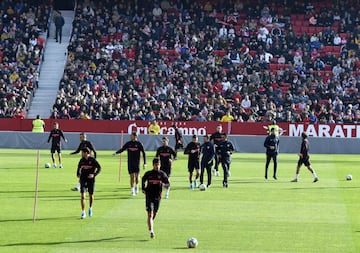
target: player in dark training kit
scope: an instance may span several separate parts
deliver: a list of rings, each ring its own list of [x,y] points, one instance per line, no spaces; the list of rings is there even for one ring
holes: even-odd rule
[[[163,186],[166,188],[170,187],[170,183],[168,178],[165,172],[160,169],[160,159],[156,157],[153,160],[153,169],[145,173],[142,178],[142,191],[146,196],[146,202],[147,220],[148,228],[150,233],[150,237],[153,238],[155,237],[154,228],[153,230],[154,224],[154,220],[156,216],[160,206],[160,202],[162,195],[162,190]]]
[[[269,178],[268,177],[268,169],[271,159],[273,160],[274,164],[273,178],[276,180],[277,178],[276,174],[277,172],[277,157],[279,150],[279,139],[277,135],[275,134],[276,130],[275,128],[271,128],[270,133],[271,134],[267,136],[264,142],[264,146],[266,149],[266,156],[265,175],[265,179]]]
[[[101,169],[100,165],[95,158],[91,157],[89,148],[82,148],[82,157],[78,163],[77,176],[80,181],[81,203],[81,207],[82,211],[81,218],[82,219],[86,218],[85,208],[86,204],[86,189],[89,194],[89,205],[88,214],[90,218],[93,214],[92,209],[94,199],[95,177],[100,173]]]
[[[215,160],[214,172],[215,176],[220,176],[220,174],[218,168],[220,163],[221,163],[219,154],[218,150],[218,146],[219,144],[222,140],[222,134],[223,136],[222,129],[222,125],[218,125],[215,133],[213,133],[210,137],[210,141],[212,141],[214,145],[216,153]]]
[[[53,168],[56,168],[57,166],[55,160],[55,150],[58,154],[59,168],[63,168],[62,164],[61,147],[61,137],[66,143],[67,141],[67,140],[64,136],[63,132],[59,129],[59,125],[56,121],[54,124],[54,128],[52,129],[50,133],[47,141],[49,144],[50,140],[52,140],[51,149],[51,156],[53,164]]]
[[[213,160],[215,156],[215,152],[214,145],[210,142],[210,138],[207,134],[204,137],[204,142],[201,146],[201,155],[202,153],[201,162],[200,182],[200,184],[203,184],[204,171],[206,170],[207,174],[207,187],[210,187],[212,178],[211,169],[213,164]]]
[[[198,141],[198,137],[195,135],[193,135],[192,140],[186,147],[184,151],[184,154],[188,154],[188,166],[189,176],[190,188],[191,190],[197,187],[198,187],[197,179],[199,178],[200,174],[200,160],[199,162],[200,157],[200,153],[201,145]],[[192,181],[194,169],[196,173],[195,177],[194,184],[193,186],[193,179]]]
[[[88,142],[87,137],[85,133],[80,133],[80,143],[76,151],[70,153],[70,155],[76,154],[78,153],[85,148],[89,148],[90,152],[90,154],[91,156],[93,152],[93,156],[96,160],[97,154],[94,146],[89,140]],[[79,184],[75,187],[70,190],[76,191],[79,191],[80,189],[80,182],[77,183]]]
[[[121,153],[126,150],[127,150],[128,154],[128,172],[130,176],[131,195],[134,196],[138,193],[139,190],[138,185],[140,178],[140,157],[141,153],[142,153],[144,164],[143,168],[145,169],[146,167],[146,155],[144,149],[143,144],[137,140],[137,134],[138,133],[134,132],[131,135],[131,140],[124,144],[124,146],[117,151],[112,154],[115,155]]]
[[[70,153],[70,155],[76,154],[80,152],[82,149],[86,147],[89,148],[90,152],[90,156],[91,154],[96,160],[97,154],[95,148],[91,142],[87,140],[86,134],[84,133],[80,133],[80,143],[76,151]],[[92,154],[93,152],[93,156]]]
[[[218,153],[220,156],[220,161],[224,172],[223,183],[223,187],[228,187],[228,177],[230,176],[230,172],[231,156],[234,151],[234,148],[231,142],[229,141],[226,133],[223,133],[222,137],[222,141],[219,143],[218,148]]]
[[[169,145],[168,147],[169,140],[167,137],[163,137],[162,140],[163,145],[157,149],[157,151],[155,157],[156,157],[160,158],[161,164],[161,170],[165,172],[167,175],[169,179],[170,179],[172,167],[172,163],[176,158],[176,153]],[[170,187],[168,187],[166,192],[165,196],[166,200],[169,196]]]
[[[308,135],[304,132],[300,135],[302,136],[301,150],[300,148],[299,158],[296,169],[296,175],[294,179],[290,182],[298,182],[299,178],[299,174],[301,166],[304,164],[312,174],[314,178],[313,182],[315,183],[315,182],[319,181],[319,180],[314,169],[312,167],[310,162],[309,149]]]
[[[177,159],[177,152],[179,149],[183,149],[184,148],[183,146],[183,142],[182,135],[176,124],[173,124],[172,127],[174,128],[175,132],[175,148],[174,148],[176,155],[175,159]]]

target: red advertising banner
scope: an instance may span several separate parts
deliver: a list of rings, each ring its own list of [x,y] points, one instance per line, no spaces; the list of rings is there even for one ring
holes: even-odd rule
[[[140,134],[148,134],[149,121],[120,121],[98,120],[63,120],[45,119],[46,126],[45,131],[50,131],[53,127],[55,121],[59,123],[60,129],[66,132],[121,133],[119,132],[130,133],[134,131]],[[267,129],[270,123],[264,122],[249,123],[235,122],[224,123],[220,122],[194,122],[190,121],[182,122],[178,121],[177,125],[184,135],[200,135],[210,134],[216,131],[216,127],[221,124],[223,128],[223,132],[234,135],[268,135]],[[280,131],[280,135],[299,137],[304,130],[310,136],[314,137],[335,138],[360,138],[360,125],[315,124],[291,123],[279,123]],[[0,119],[0,131],[32,131],[32,119]],[[175,123],[171,121],[158,121],[161,130],[160,134],[169,135],[174,135],[174,130],[172,126]]]

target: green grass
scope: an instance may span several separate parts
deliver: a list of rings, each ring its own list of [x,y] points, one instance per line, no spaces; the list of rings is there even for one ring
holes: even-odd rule
[[[126,165],[126,155],[123,155],[121,183],[118,182],[119,158],[111,156],[111,151],[99,151],[99,161],[104,169],[97,179],[93,217],[80,220],[80,193],[69,191],[76,183],[75,171],[80,155],[68,156],[69,151],[63,151],[64,169],[45,169],[44,164],[50,161],[49,150],[40,150],[39,198],[38,196],[36,222],[33,224],[34,192],[35,188],[36,150],[2,149],[0,153],[1,164],[0,171],[0,252],[49,252],[76,253],[105,252],[181,252],[185,251],[204,252],[281,252],[286,253],[307,252],[321,253],[360,252],[359,182],[360,173],[357,167],[360,161],[360,155],[312,155],[311,161],[321,181],[314,184],[310,173],[303,167],[300,174],[300,183],[289,183],[294,176],[297,159],[296,154],[280,154],[279,159],[279,167],[278,180],[263,180],[264,154],[234,154],[228,190],[221,187],[222,178],[214,177],[212,187],[204,192],[189,190],[185,156],[181,155],[174,165],[170,198],[162,200],[160,210],[155,222],[156,239],[150,240],[147,228],[143,194],[131,198]],[[192,250],[186,248],[186,239],[193,236],[199,240],[198,248]],[[148,152],[148,170],[154,153]],[[352,174],[354,179],[350,181],[345,180],[346,174]]]

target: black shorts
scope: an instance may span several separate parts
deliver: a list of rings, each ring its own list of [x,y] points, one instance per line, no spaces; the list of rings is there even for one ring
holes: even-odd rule
[[[200,168],[200,166],[199,161],[189,161],[188,164],[188,170],[191,174],[194,170],[199,170]]]
[[[146,211],[150,211],[157,212],[159,208],[160,204],[160,200],[161,200],[160,198],[156,198],[146,197]]]
[[[131,174],[136,173],[140,173],[140,169],[139,164],[128,164],[128,173]]]
[[[171,167],[161,167],[160,169],[165,172],[168,177],[170,177],[171,173]]]
[[[201,168],[203,171],[205,167],[206,169],[208,168],[212,169],[211,168],[213,165],[213,160],[211,160],[210,164],[208,160],[204,160],[202,161],[201,162]]]
[[[303,163],[305,166],[309,166],[311,165],[310,160],[309,158],[311,157],[308,156],[304,158],[299,158],[298,162],[298,166],[301,166]]]
[[[219,152],[216,152],[215,159],[219,164],[221,160],[221,154],[220,156]]]
[[[61,149],[59,145],[52,145],[51,148],[51,153],[55,153],[55,150],[57,153],[61,153]]]
[[[94,192],[95,185],[95,181],[94,178],[88,179],[90,178],[80,178],[80,191],[81,193],[85,193],[87,190],[89,194],[93,194]]]
[[[266,154],[267,158],[268,159],[272,159],[270,158],[275,159],[277,158],[277,153],[268,153]]]
[[[176,143],[175,146],[175,150],[182,149],[184,148],[182,143]]]

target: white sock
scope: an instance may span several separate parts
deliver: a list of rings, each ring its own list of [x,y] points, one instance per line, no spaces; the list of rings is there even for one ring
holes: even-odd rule
[[[296,174],[295,179],[298,179],[299,178],[299,174]]]
[[[312,173],[314,178],[317,178],[316,172],[315,171]]]
[[[80,189],[80,182],[78,182],[76,188]]]
[[[134,193],[135,191],[135,187],[131,187],[131,192]]]
[[[167,188],[166,193],[168,196],[170,189],[170,188]]]

